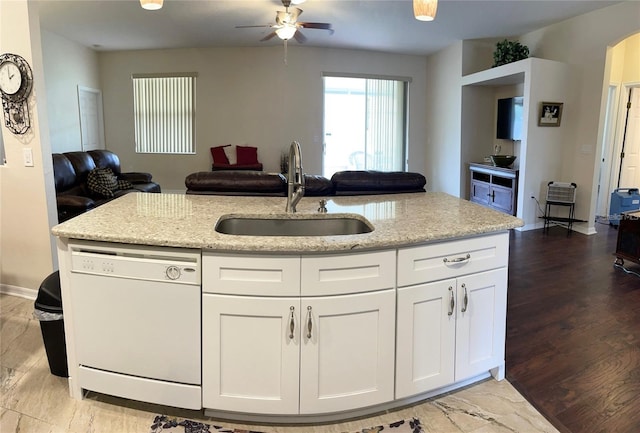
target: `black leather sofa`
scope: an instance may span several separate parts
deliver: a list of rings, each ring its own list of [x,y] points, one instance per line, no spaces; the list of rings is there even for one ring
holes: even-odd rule
[[[339,196],[421,192],[425,191],[426,179],[422,174],[410,172],[387,172],[368,170],[344,171],[335,173],[330,180],[322,176],[305,174],[305,196]],[[253,171],[217,171],[215,172],[199,172],[188,175],[185,180],[188,194],[225,195],[273,196],[287,196],[287,179],[282,174]]]
[[[119,158],[115,153],[107,150],[93,150],[85,152],[81,151],[52,154],[58,216],[58,221],[62,222],[90,210],[115,198],[131,192],[145,192],[158,193],[162,191],[160,185],[152,181],[152,175],[144,172],[134,172],[122,173]],[[98,168],[110,168],[118,180],[128,181],[129,185],[126,189],[119,189],[113,192],[113,197],[106,197],[93,193],[87,185],[89,173]]]

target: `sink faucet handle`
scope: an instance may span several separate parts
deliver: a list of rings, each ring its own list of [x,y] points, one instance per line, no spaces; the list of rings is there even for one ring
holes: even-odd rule
[[[323,213],[327,213],[327,209],[326,207],[327,201],[323,199],[319,201],[319,205],[318,212]]]

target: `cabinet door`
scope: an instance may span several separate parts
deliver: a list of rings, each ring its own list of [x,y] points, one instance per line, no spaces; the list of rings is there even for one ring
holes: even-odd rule
[[[488,204],[490,203],[489,199],[490,195],[490,184],[485,182],[473,180],[471,183],[471,199],[470,201],[482,204]]]
[[[514,208],[514,191],[512,188],[508,188],[494,185],[491,188],[491,196],[492,200],[491,205],[495,208],[509,214],[513,214]]]
[[[456,311],[456,279],[449,280],[398,289],[397,325],[396,374],[396,399],[411,396],[454,383]]]
[[[302,299],[302,334],[300,386],[300,414],[336,412],[378,404],[393,400],[394,379],[395,307],[395,289],[372,293]]]
[[[203,294],[203,381],[202,390],[204,408],[267,414],[297,414],[299,389],[299,348],[300,336],[298,310],[299,298],[281,298],[245,297]],[[291,335],[292,311],[294,331]]]
[[[457,290],[456,365],[455,381],[466,379],[504,364],[506,321],[507,269],[503,268],[490,271],[466,276],[458,279]]]

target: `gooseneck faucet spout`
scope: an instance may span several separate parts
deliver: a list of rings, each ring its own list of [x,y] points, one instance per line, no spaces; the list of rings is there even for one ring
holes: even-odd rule
[[[304,197],[305,185],[303,170],[302,165],[300,144],[296,141],[292,141],[289,151],[288,172],[288,190],[286,208],[286,213],[295,213],[297,203]]]

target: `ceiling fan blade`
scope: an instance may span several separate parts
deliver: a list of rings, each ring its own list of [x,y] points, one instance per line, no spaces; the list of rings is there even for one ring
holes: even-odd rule
[[[275,36],[276,36],[276,32],[274,31],[259,40],[262,41],[267,41],[271,39]]]
[[[307,41],[307,39],[305,35],[299,30],[298,29],[294,35],[294,37],[298,43],[303,43]]]
[[[329,23],[307,22],[299,22],[296,24],[300,27],[314,29],[321,29],[328,30],[333,34],[334,31],[331,24]]]

